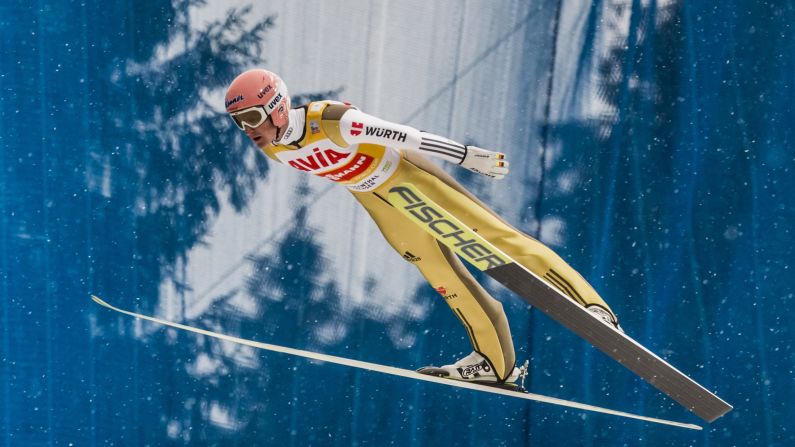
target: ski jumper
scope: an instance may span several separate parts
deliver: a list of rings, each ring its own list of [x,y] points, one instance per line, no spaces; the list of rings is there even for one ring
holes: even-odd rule
[[[519,263],[544,279],[574,301],[586,307],[595,305],[609,310],[608,306],[587,281],[550,249],[537,240],[519,231],[504,221],[441,169],[426,159],[426,155],[461,164],[467,152],[467,147],[449,139],[403,125],[388,122],[366,114],[347,104],[331,101],[317,101],[290,111],[289,125],[280,141],[262,150],[269,158],[292,167],[345,185],[371,216],[390,245],[405,259],[415,265],[430,284],[441,295],[465,328],[475,351],[485,357],[500,380],[504,380],[514,369],[515,354],[507,318],[500,302],[491,297],[466,269],[455,253],[405,217],[384,198],[390,187],[400,183],[411,183],[431,199]]]

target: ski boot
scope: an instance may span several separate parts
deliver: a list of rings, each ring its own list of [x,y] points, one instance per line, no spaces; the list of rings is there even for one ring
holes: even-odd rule
[[[618,322],[617,318],[613,314],[602,307],[598,305],[592,304],[586,307],[585,309],[605,323],[622,333],[624,333],[623,329]]]
[[[457,380],[470,382],[518,391],[525,391],[523,385],[525,377],[527,373],[529,362],[526,361],[522,367],[514,367],[510,375],[504,380],[499,380],[493,370],[492,366],[482,355],[474,351],[472,353],[451,365],[445,365],[440,367],[432,366],[423,367],[417,370],[418,373]],[[520,384],[515,382],[520,379]]]

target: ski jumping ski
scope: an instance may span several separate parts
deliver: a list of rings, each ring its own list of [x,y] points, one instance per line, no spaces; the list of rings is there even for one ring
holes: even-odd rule
[[[528,303],[539,309],[558,322],[706,421],[711,422],[733,409],[730,405],[630,337],[603,322],[555,288],[516,262],[425,195],[410,183],[402,183],[392,187],[384,199],[440,242],[455,251],[460,257],[490,276],[518,295]]]
[[[695,430],[703,430],[698,425],[644,416],[556,398],[527,392],[520,387],[514,390],[493,386],[442,378],[430,375],[421,374],[415,371],[362,361],[281,346],[240,338],[161,319],[133,312],[115,307],[94,295],[90,297],[98,304],[108,309],[130,316],[162,325],[179,329],[254,348],[296,356],[314,360],[407,378],[422,381],[435,383],[477,391],[501,395],[561,406],[580,410],[612,415],[631,419]],[[524,367],[526,372],[526,363]]]

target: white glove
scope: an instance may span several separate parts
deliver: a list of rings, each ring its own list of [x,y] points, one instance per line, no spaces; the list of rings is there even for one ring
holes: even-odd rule
[[[499,152],[495,152],[473,146],[466,146],[466,154],[460,165],[468,169],[473,172],[487,176],[496,179],[501,179],[505,177],[509,171],[508,167],[509,163],[505,159],[505,154]]]

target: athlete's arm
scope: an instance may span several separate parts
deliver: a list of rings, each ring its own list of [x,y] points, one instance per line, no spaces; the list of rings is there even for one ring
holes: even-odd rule
[[[466,146],[450,139],[404,125],[393,123],[364,113],[354,108],[347,108],[339,117],[339,127],[340,135],[347,145],[364,143],[375,144],[394,147],[423,154],[458,164],[474,172],[498,179],[503,178],[508,172],[508,164],[504,159],[504,154],[487,150],[473,146]]]

